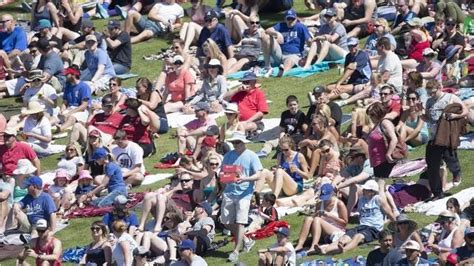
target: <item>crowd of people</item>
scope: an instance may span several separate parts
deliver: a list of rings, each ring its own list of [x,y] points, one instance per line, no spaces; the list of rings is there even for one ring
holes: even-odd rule
[[[258,265],[296,265],[296,258],[343,253],[378,239],[379,247],[368,254],[367,265],[429,265],[428,254],[434,254],[441,265],[474,264],[474,229],[470,222],[474,217],[474,202],[465,209],[452,197],[426,236],[419,232],[419,224],[400,211],[406,204],[442,199],[449,188],[461,185],[463,175],[457,149],[469,123],[474,125],[474,4],[464,0],[394,0],[303,1],[315,15],[302,17],[294,10],[292,0],[217,0],[215,6],[205,5],[202,0],[190,0],[191,7],[184,9],[185,0],[102,0],[86,8],[74,0],[39,0],[30,6],[25,2],[23,6],[31,11],[31,28],[19,27],[14,14],[2,14],[0,22],[0,97],[19,97],[22,104],[21,112],[7,117],[0,115],[0,243],[4,243],[6,235],[21,232],[26,247],[16,258],[21,266],[34,259],[37,265],[61,265],[63,248],[60,240],[54,236],[58,221],[66,219],[71,212],[91,206],[113,208],[90,226],[91,241],[80,265],[148,265],[152,263],[178,265],[207,265],[206,254],[217,248],[215,238],[217,231],[234,238],[228,261],[235,263],[256,244],[252,232],[278,223],[278,207],[302,207],[306,216],[300,219],[301,228],[294,246],[290,239],[298,234],[297,229],[281,226],[275,228],[276,243],[258,251]],[[287,94],[276,137],[268,140],[255,152],[246,145],[266,130],[264,120],[269,114],[267,91],[257,80],[270,77],[286,78],[295,67],[305,72],[327,62],[339,68],[340,74],[332,83],[308,88],[309,109],[304,113],[298,96]],[[145,194],[140,217],[129,206],[131,189],[140,186],[148,174],[144,160],[161,150],[159,135],[167,134],[171,125],[167,115],[178,112],[195,115],[195,119],[176,130],[176,153],[167,155],[161,160],[176,168],[170,184]],[[157,77],[139,77],[134,88],[123,88],[121,78],[141,63],[132,61],[132,44],[171,36],[171,47],[157,57],[164,61]],[[409,148],[425,145],[426,169],[416,183],[408,183],[394,191],[389,182],[393,168],[408,156]],[[63,152],[55,168],[53,184],[46,184],[40,158]],[[283,20],[265,28],[261,25],[260,14],[282,12]],[[352,107],[350,126],[344,128],[342,106]],[[271,156],[275,149],[275,166],[264,169],[260,158]],[[104,30],[96,29],[93,18],[108,19]],[[226,78],[231,74],[240,74],[239,84],[233,87]],[[66,147],[54,144],[54,136],[68,139]],[[218,124],[212,114],[225,113],[225,122]],[[355,227],[348,227],[350,217],[359,219]],[[452,174],[452,182],[448,182],[448,169]]]

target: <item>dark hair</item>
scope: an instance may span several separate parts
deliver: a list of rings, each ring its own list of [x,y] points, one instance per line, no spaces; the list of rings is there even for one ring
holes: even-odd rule
[[[448,204],[452,204],[456,209],[456,213],[459,214],[460,214],[460,204],[458,200],[456,198],[452,197],[453,198],[449,198],[446,203],[446,207]]]
[[[415,85],[415,86],[420,87],[423,85],[423,77],[420,72],[415,71],[413,71],[408,73],[408,79],[413,81]]]
[[[173,39],[172,43],[174,44],[178,44],[182,47],[184,47],[185,43],[184,41],[179,38],[174,38],[176,39]]]
[[[383,230],[379,232],[378,236],[378,240],[380,241],[384,239],[388,236],[391,236],[392,234],[392,232],[391,231],[387,229],[383,229]]]
[[[127,137],[127,135],[125,131],[121,129],[118,129],[114,135],[114,137],[113,135],[114,139],[126,139]]]
[[[126,107],[134,110],[137,111],[138,109],[141,105],[141,103],[137,100],[139,99],[133,98],[127,98],[125,101],[125,105],[128,106]]]
[[[101,221],[94,221],[91,225],[91,227],[96,226],[100,227],[102,231],[102,237],[107,238],[107,237],[109,233],[108,227]]]
[[[322,139],[319,141],[318,148],[321,148],[325,146],[328,146],[332,148],[334,146],[332,142],[330,140],[326,139]]]
[[[153,85],[151,81],[146,77],[140,77],[136,82],[136,87],[140,86],[138,85],[145,87],[149,93],[151,93],[153,89]]]
[[[425,87],[427,88],[425,89],[437,89],[437,90],[441,89],[441,85],[438,81],[434,79],[429,79],[431,80],[428,80]]]
[[[109,79],[109,84],[111,81],[115,81],[118,85],[119,86],[123,85],[122,84],[122,79],[118,77],[113,77]]]
[[[367,115],[377,117],[379,120],[383,118],[387,112],[385,107],[383,104],[379,102],[375,102],[368,107],[366,111]]]
[[[380,86],[380,91],[381,91],[388,88],[390,91],[392,95],[396,90],[395,87],[391,84],[390,83],[386,83]]]
[[[274,205],[276,201],[276,197],[273,193],[269,192],[263,195],[263,200],[270,203],[273,206]]]
[[[382,46],[383,48],[383,49],[387,50],[391,50],[391,45],[390,40],[386,37],[382,37],[377,41],[376,46]]]
[[[416,97],[419,101],[420,97],[419,93],[415,91],[410,91],[412,92],[407,93],[407,95],[414,94],[415,94]]]
[[[103,105],[108,104],[106,103],[111,103],[115,104],[111,95],[109,94],[108,94],[104,96],[101,101]]]
[[[287,106],[290,102],[294,102],[294,101],[298,103],[298,98],[294,95],[289,95],[286,99],[286,104]]]

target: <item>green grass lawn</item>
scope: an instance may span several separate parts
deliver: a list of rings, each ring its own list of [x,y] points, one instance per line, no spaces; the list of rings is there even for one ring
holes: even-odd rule
[[[290,93],[296,95],[300,100],[300,104],[306,112],[307,108],[306,93],[316,85],[325,85],[338,79],[338,73],[335,68],[327,72],[314,75],[304,79],[294,78],[271,78],[260,81],[268,99],[272,101],[268,118],[279,117],[281,112],[286,109],[285,100]],[[146,55],[159,52],[161,48],[168,48],[171,39],[154,39],[144,43],[133,45],[133,61],[132,72],[153,79],[157,77],[161,69],[162,61],[146,61],[141,58]],[[67,228],[59,232],[57,236],[62,242],[64,248],[87,245],[90,241],[89,232],[90,223],[102,217],[83,219],[73,219]],[[177,150],[176,140],[170,138],[170,132],[156,140],[157,152],[154,156],[145,160],[146,169],[151,173],[165,172],[153,168],[153,164],[157,162],[166,153]],[[474,184],[472,178],[473,164],[468,162],[473,155],[468,155],[468,151],[460,151],[459,155],[463,169],[463,182],[459,187],[452,189],[451,194]],[[246,265],[256,265],[258,257],[257,253],[258,249],[267,247],[274,242],[274,237],[262,240],[260,239],[249,254],[242,253],[240,259]],[[205,257],[209,265],[231,265],[225,260],[232,249],[230,244]],[[295,214],[283,218],[291,224],[291,240],[296,240],[304,217]],[[267,27],[282,19],[282,14],[264,14],[261,19],[263,26]],[[55,169],[59,155],[41,159],[42,167],[44,171]],[[373,244],[364,246],[336,257],[347,257],[367,254],[373,247]],[[409,214],[410,218],[414,219],[422,226],[434,221],[434,218],[419,214]],[[20,12],[19,2],[0,9],[0,13],[10,13],[14,16]],[[302,1],[295,1],[295,8],[300,16],[307,16],[312,14],[307,10]],[[0,100],[0,110],[8,106],[19,106],[19,102],[14,99]],[[162,186],[167,182],[163,181],[151,185],[138,188],[134,191],[144,191],[150,189],[156,189]],[[409,153],[411,158],[424,157],[424,147],[420,147]],[[268,157],[261,162],[267,169],[276,163]],[[105,20],[95,20],[96,26],[100,32],[104,28]],[[134,79],[123,82],[125,86],[134,87]],[[261,144],[253,144],[248,147],[254,150],[258,150]],[[0,263],[0,265],[15,265],[13,260]],[[215,3],[211,0],[204,0],[209,6]],[[346,114],[350,111],[350,107],[343,108]],[[314,256],[303,259],[310,260],[318,258]],[[355,226],[357,222],[351,222],[350,227]],[[65,139],[58,142],[64,143]],[[190,6],[186,3],[185,7]]]

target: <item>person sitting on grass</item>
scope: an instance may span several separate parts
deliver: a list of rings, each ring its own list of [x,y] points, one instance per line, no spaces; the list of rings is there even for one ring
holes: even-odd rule
[[[98,265],[108,264],[111,263],[112,251],[111,243],[108,240],[109,235],[109,231],[106,225],[101,221],[93,221],[90,227],[92,242],[86,246],[85,256],[80,260],[80,265],[86,265],[90,263],[94,263]]]
[[[474,263],[474,227],[467,227],[464,234],[465,245],[456,249],[452,252],[457,255],[457,261],[458,261],[460,265],[468,265]]]
[[[69,143],[66,145],[65,152],[64,156],[61,156],[57,165],[58,168],[66,169],[68,174],[71,178],[75,178],[78,172],[83,169],[84,165],[84,160],[82,156],[81,146],[76,142],[72,142],[74,143]]]
[[[55,203],[58,210],[57,215],[62,216],[65,212],[69,210],[71,206],[76,200],[74,195],[68,185],[70,178],[69,174],[68,174],[67,170],[59,168],[56,172],[54,180],[53,179],[54,184],[48,187],[48,191]]]
[[[109,231],[112,231],[113,227],[113,223],[118,220],[123,221],[127,227],[127,232],[131,235],[135,235],[135,231],[138,225],[138,218],[136,214],[127,207],[128,200],[126,196],[122,195],[118,195],[113,202],[113,209],[109,212],[105,213],[101,221],[108,227]]]
[[[429,139],[429,130],[426,122],[421,118],[423,110],[423,108],[419,95],[416,91],[410,92],[407,97],[408,103],[408,109],[402,113],[399,125],[395,128],[399,131],[400,139],[412,146],[419,146],[427,143]]]
[[[368,253],[367,258],[366,265],[369,266],[384,265],[384,260],[387,255],[392,247],[393,239],[392,233],[389,230],[385,229],[381,231],[380,231],[378,235],[378,238],[379,248],[373,250]]]
[[[272,265],[296,265],[296,255],[295,250],[289,238],[290,231],[289,228],[281,227],[275,230],[277,242],[270,247],[266,249],[262,249],[258,250],[259,256],[259,266]]]
[[[423,266],[427,266],[432,265],[432,263],[426,259],[425,259],[421,257],[421,253],[423,249],[418,242],[417,242],[413,240],[410,240],[406,242],[402,248],[404,248],[406,255],[406,257],[400,260],[396,263],[397,266],[414,265]]]
[[[464,240],[463,237],[463,233],[458,224],[456,220],[455,214],[451,211],[445,210],[440,213],[438,219],[435,221],[439,224],[433,228],[438,230],[432,230],[432,231],[428,239],[427,247],[431,248],[433,252],[437,255],[441,263],[446,263],[447,258],[451,250],[461,247]]]
[[[206,102],[198,102],[193,108],[195,112],[196,118],[177,130],[178,142],[178,153],[184,154],[187,147],[191,152],[196,148],[196,144],[199,138],[202,138],[205,134],[206,130],[209,126],[216,125],[215,119],[209,116],[210,108],[209,104]]]
[[[410,220],[406,214],[401,214],[395,219],[397,220],[390,223],[387,228],[393,232],[393,241],[392,248],[387,256],[386,255],[385,261],[386,265],[394,265],[400,258],[405,257],[409,254],[405,254],[404,245],[410,241],[414,241],[418,243],[421,248],[423,246],[421,237],[417,231],[418,226],[416,222],[412,220]]]
[[[127,139],[127,134],[122,130],[118,130],[114,136],[114,141],[116,145],[112,148],[111,152],[115,159],[118,163],[122,170],[123,176],[126,183],[133,186],[137,186],[141,184],[145,177],[145,166],[143,160],[143,149],[137,144]]]
[[[95,187],[93,184],[93,178],[88,170],[81,170],[79,173],[79,177],[77,182],[78,184],[74,193],[77,200],[77,204],[79,208],[83,208],[88,202],[87,201],[87,194],[92,191]],[[95,197],[93,197],[93,198],[89,200],[95,200]]]
[[[378,233],[383,229],[384,223],[384,212],[390,220],[394,220],[395,218],[390,207],[387,202],[384,187],[380,188],[375,180],[368,180],[363,186],[363,195],[359,200],[357,209],[360,214],[359,225],[346,231],[346,232],[338,241],[325,246],[315,245],[315,249],[316,253],[321,255],[332,254],[337,254],[351,250],[355,248],[362,243],[369,243],[378,238]]]
[[[184,240],[177,246],[180,254],[181,260],[172,263],[171,266],[194,266],[192,265],[206,266],[208,265],[206,261],[201,257],[198,255],[194,254],[196,249],[196,247],[193,241],[188,239]]]

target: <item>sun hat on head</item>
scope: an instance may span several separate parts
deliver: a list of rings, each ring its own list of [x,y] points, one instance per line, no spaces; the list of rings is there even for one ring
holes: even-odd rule
[[[31,162],[30,160],[26,159],[21,159],[19,160],[18,160],[16,169],[13,172],[14,175],[26,175],[34,173],[37,169]]]
[[[365,190],[373,191],[377,192],[379,191],[379,187],[378,183],[374,180],[370,180],[366,181],[362,186],[362,189]]]
[[[39,69],[33,69],[28,72],[28,77],[24,79],[28,82],[31,82],[37,79],[44,79],[45,76],[44,75],[43,70]]]
[[[456,217],[454,213],[448,210],[443,210],[439,215],[437,219],[436,218],[436,222],[453,221],[454,221]]]
[[[227,103],[226,109],[225,107],[224,113],[228,113],[235,114],[239,113],[238,106],[236,103],[229,103],[228,105]]]
[[[70,178],[70,177],[67,170],[62,168],[60,168],[56,171],[54,180],[61,178],[66,178],[68,181]]]
[[[82,170],[79,172],[79,176],[78,181],[83,180],[93,180],[93,177],[91,175],[89,170]]]
[[[403,214],[401,214],[397,216],[395,221],[390,222],[387,228],[391,231],[393,232],[397,232],[398,230],[397,224],[406,223],[409,225],[409,231],[413,231],[416,230],[418,225],[417,224],[415,221],[409,219],[409,217],[405,214],[401,213]]]
[[[27,116],[25,115],[29,115],[43,112],[44,110],[43,108],[38,101],[30,101],[27,106],[27,108],[21,111],[21,114]]]
[[[226,141],[231,142],[236,141],[240,141],[244,143],[249,143],[251,142],[247,139],[245,134],[237,131],[233,133],[231,137],[226,140]]]

